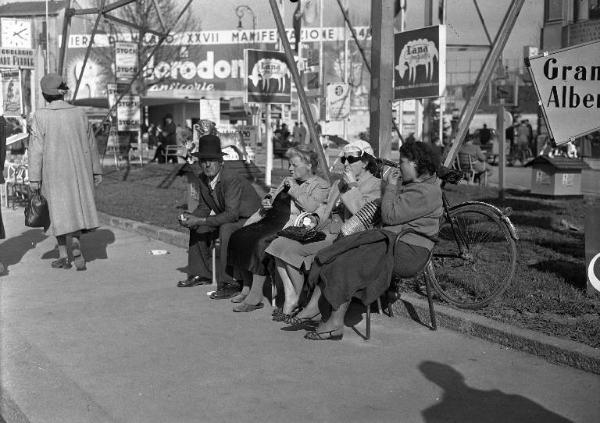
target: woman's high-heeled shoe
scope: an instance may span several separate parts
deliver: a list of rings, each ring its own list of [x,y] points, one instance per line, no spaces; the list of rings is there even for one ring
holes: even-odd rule
[[[312,323],[316,323],[318,322],[314,319],[321,314],[320,313],[318,313],[310,317],[304,318],[300,318],[295,316],[291,316],[286,319],[285,322],[290,325],[293,326],[304,326]]]
[[[343,337],[343,330],[335,329],[335,330],[320,332],[307,332],[304,337],[305,339],[322,341],[326,340],[337,341],[341,340]]]

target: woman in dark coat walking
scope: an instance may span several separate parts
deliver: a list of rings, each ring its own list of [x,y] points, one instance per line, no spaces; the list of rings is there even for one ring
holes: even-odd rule
[[[3,174],[6,154],[6,121],[4,117],[0,114],[0,185],[4,184],[5,182]],[[3,224],[1,209],[1,204],[0,207],[0,239],[5,239],[5,232]],[[0,276],[4,274],[6,270],[4,264],[0,261]]]

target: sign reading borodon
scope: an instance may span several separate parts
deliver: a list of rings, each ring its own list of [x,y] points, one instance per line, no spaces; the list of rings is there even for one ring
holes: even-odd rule
[[[394,34],[394,99],[409,99],[433,97],[441,97],[445,91],[446,43],[446,35],[445,26],[440,25]]]
[[[526,59],[531,76],[534,83],[550,134],[557,144],[563,144],[572,139],[600,129],[600,40],[539,55]]]
[[[257,103],[274,103],[287,104],[291,102],[291,76],[287,64],[285,54],[281,52],[245,49],[244,56],[246,72],[246,102]]]

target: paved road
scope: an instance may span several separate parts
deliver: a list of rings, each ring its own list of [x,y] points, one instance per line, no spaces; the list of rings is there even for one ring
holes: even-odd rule
[[[270,307],[246,315],[231,312],[231,303],[207,299],[208,287],[176,288],[174,282],[183,276],[180,269],[186,258],[185,250],[117,229],[103,228],[83,238],[83,247],[89,261],[87,272],[49,269],[50,260],[56,256],[55,241],[39,231],[22,227],[22,210],[2,210],[9,236],[0,246],[0,258],[8,264],[9,275],[0,278],[2,415],[9,423],[14,416],[24,415],[32,422],[145,422],[368,422],[564,422],[600,422],[600,377],[549,363],[533,356],[442,329],[434,333],[408,319],[374,318],[374,337],[367,343],[348,327],[342,342],[313,342],[302,339],[302,333],[282,331],[282,325],[270,321]],[[150,249],[169,249],[169,255],[150,256]]]

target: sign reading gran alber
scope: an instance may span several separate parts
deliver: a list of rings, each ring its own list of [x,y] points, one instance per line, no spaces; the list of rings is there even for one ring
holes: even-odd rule
[[[539,55],[526,59],[546,120],[550,134],[557,144],[563,144],[574,138],[579,137],[600,129],[600,40],[591,43],[583,44]]]

